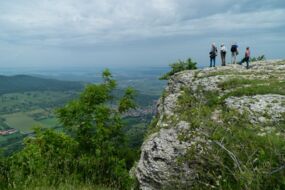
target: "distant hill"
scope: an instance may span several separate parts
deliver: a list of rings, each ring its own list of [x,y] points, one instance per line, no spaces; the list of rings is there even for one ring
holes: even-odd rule
[[[6,76],[0,75],[0,94],[11,93],[15,92],[36,91],[47,91],[45,90],[57,91],[74,90],[83,89],[83,83],[79,82],[62,81],[53,79],[46,79],[32,76],[24,75]]]

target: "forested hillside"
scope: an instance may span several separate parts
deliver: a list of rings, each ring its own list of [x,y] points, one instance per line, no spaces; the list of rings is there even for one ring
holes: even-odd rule
[[[0,76],[0,94],[11,93],[16,92],[37,91],[59,91],[72,90],[81,89],[83,88],[83,84],[79,82],[75,82],[63,81],[52,79],[47,79],[36,77],[25,75],[18,75],[14,76]]]

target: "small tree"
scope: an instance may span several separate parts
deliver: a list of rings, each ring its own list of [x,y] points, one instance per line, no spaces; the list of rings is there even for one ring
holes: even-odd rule
[[[111,92],[116,88],[116,81],[112,79],[112,76],[109,70],[105,70],[102,75],[104,80],[102,84],[95,85],[97,84],[88,85],[78,100],[72,101],[63,108],[58,110],[58,116],[62,124],[72,133],[79,144],[80,166],[84,174],[84,177],[91,178],[97,183],[106,184],[115,184],[117,186],[126,188],[129,184],[128,170],[126,169],[125,162],[125,154],[127,147],[124,135],[122,131],[123,124],[122,123],[121,114],[136,107],[134,100],[134,90],[130,88],[126,89],[125,94],[119,101],[117,106],[111,106],[110,103],[113,99]]]
[[[165,74],[161,77],[160,76],[160,80],[167,80],[173,75],[178,72],[185,70],[193,70],[197,69],[196,62],[193,62],[191,58],[190,58],[185,61],[178,60],[178,61],[172,64],[170,64],[170,66],[172,69],[171,71]]]
[[[265,55],[261,55],[261,56],[251,58],[250,61],[253,62],[258,61],[262,61],[266,60],[266,59]]]

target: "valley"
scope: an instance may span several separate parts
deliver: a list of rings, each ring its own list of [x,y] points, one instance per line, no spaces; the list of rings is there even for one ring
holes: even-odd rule
[[[20,149],[21,149],[23,140],[26,136],[33,135],[33,132],[36,127],[49,128],[53,128],[59,130],[64,130],[56,117],[55,110],[63,106],[68,102],[77,97],[84,88],[90,81],[77,82],[43,78],[26,75],[17,75],[9,77],[1,76],[0,87],[0,150],[3,155],[8,155]],[[124,114],[124,131],[127,135],[128,141],[131,147],[136,148],[142,143],[143,138],[146,127],[151,120],[155,113],[156,102],[162,90],[164,83],[160,81],[153,81],[155,76],[151,76],[144,78],[134,80],[129,77],[120,77],[119,86],[113,93],[115,97],[119,97],[123,95],[123,91],[121,89],[131,85],[136,91],[136,101],[138,105],[137,109],[128,112]]]

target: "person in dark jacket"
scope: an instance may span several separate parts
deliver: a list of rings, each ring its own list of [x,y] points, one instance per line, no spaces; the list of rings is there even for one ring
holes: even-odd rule
[[[247,63],[247,67],[245,68],[249,69],[249,65],[250,55],[250,49],[248,46],[246,49],[245,56],[239,64],[242,65],[243,62],[246,62]]]
[[[227,53],[226,46],[223,44],[222,43],[220,51],[222,64],[220,65],[225,66],[226,66],[226,51]]]
[[[211,47],[211,51],[209,52],[210,56],[210,67],[213,67],[211,66],[215,67],[216,58],[217,54],[217,46],[216,48],[215,43],[213,43]]]
[[[232,64],[236,64],[236,59],[239,52],[238,51],[238,47],[237,43],[235,43],[231,46],[232,60]]]

